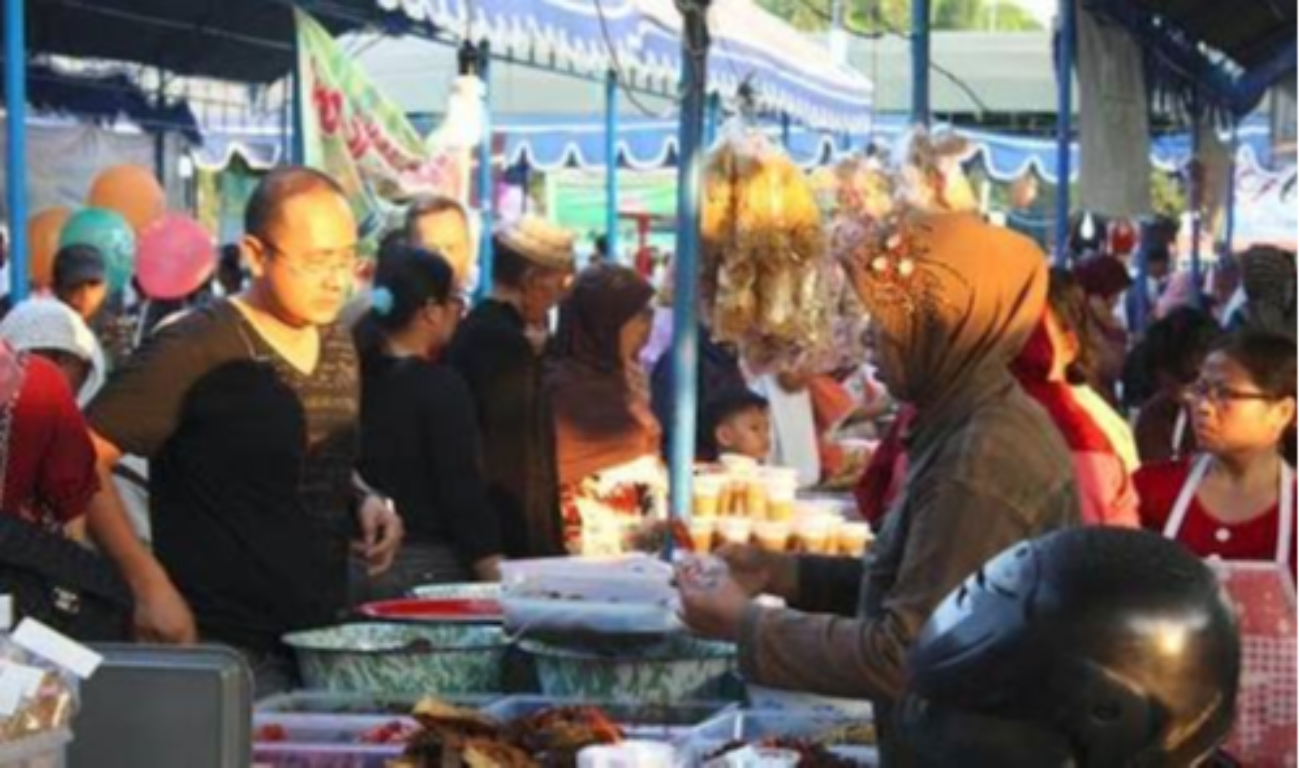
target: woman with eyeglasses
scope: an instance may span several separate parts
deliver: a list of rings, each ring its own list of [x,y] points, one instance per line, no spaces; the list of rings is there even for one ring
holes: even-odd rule
[[[371,309],[355,330],[362,364],[362,419],[360,471],[365,480],[391,499],[408,533],[391,571],[368,581],[355,597],[379,599],[399,597],[416,585],[496,579],[502,550],[500,524],[488,498],[479,462],[479,438],[472,395],[458,372],[438,359],[454,334],[466,307],[449,262],[431,251],[400,244],[386,248],[380,257],[371,296]]]
[[[1204,558],[1277,562],[1295,572],[1295,487],[1294,463],[1296,408],[1296,342],[1281,335],[1251,333],[1232,337],[1216,346],[1201,367],[1199,378],[1187,388],[1186,396],[1201,453],[1186,459],[1146,466],[1135,475],[1144,525],[1182,543]]]

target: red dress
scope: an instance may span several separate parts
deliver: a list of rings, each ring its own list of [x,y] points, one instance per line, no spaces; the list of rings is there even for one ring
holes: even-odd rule
[[[1228,524],[1211,517],[1196,497],[1192,498],[1186,517],[1175,538],[1202,558],[1215,557],[1225,560],[1238,560],[1274,562],[1276,558],[1280,511],[1277,503],[1266,513],[1240,523]],[[1191,472],[1192,458],[1146,466],[1137,472],[1134,479],[1140,499],[1139,513],[1144,527],[1163,534],[1180,493]],[[1296,541],[1292,538],[1289,564],[1294,579],[1296,573]]]
[[[25,374],[12,406],[8,438],[0,457],[5,461],[2,503],[5,513],[18,514],[34,522],[53,519],[63,524],[82,516],[90,499],[98,490],[95,453],[87,427],[65,378],[53,364],[35,355],[26,356]]]

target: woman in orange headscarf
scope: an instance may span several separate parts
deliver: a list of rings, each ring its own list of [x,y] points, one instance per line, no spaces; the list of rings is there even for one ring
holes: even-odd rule
[[[648,382],[638,358],[650,335],[653,289],[636,271],[617,265],[599,265],[582,272],[560,308],[560,321],[546,382],[555,417],[558,471],[567,550],[576,554],[615,554],[624,550],[643,518],[652,513],[666,481],[659,457],[661,429],[651,410]]]

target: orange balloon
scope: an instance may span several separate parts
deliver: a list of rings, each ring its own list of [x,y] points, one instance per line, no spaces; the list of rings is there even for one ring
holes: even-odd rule
[[[162,216],[166,209],[165,192],[153,173],[141,167],[132,165],[119,165],[107,169],[99,174],[93,182],[87,201],[89,207],[110,209],[122,215],[137,233]]]
[[[45,209],[28,218],[28,249],[29,259],[28,268],[31,282],[35,288],[48,288],[52,284],[54,258],[58,250],[61,230],[73,213],[69,208],[59,206]]]
[[[1038,195],[1038,182],[1031,170],[1022,175],[1012,183],[1010,191],[1010,201],[1013,208],[1020,209],[1026,209],[1033,205]]]

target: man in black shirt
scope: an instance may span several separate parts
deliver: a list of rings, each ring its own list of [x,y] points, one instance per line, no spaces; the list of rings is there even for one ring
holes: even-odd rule
[[[461,324],[449,350],[448,362],[460,372],[475,398],[490,499],[499,513],[505,556],[514,558],[564,555],[556,473],[553,417],[541,387],[542,364],[541,348],[532,329],[543,328],[552,309],[557,306],[570,280],[574,259],[572,234],[529,216],[498,232],[494,239],[493,294],[473,310]]]
[[[135,593],[137,633],[142,640],[176,643],[215,639],[243,649],[254,666],[260,696],[293,683],[292,662],[278,641],[285,632],[336,622],[345,607],[349,541],[360,534],[352,548],[375,572],[387,568],[401,540],[401,521],[385,501],[370,496],[357,505],[355,466],[359,378],[350,336],[335,323],[357,268],[356,226],[346,198],[335,182],[310,168],[285,168],[270,173],[249,200],[243,249],[254,278],[244,294],[195,311],[155,335],[109,383],[88,409],[99,461],[101,488],[87,514],[94,539],[119,565]],[[151,457],[155,553],[145,551],[132,534],[109,474],[124,452]]]

